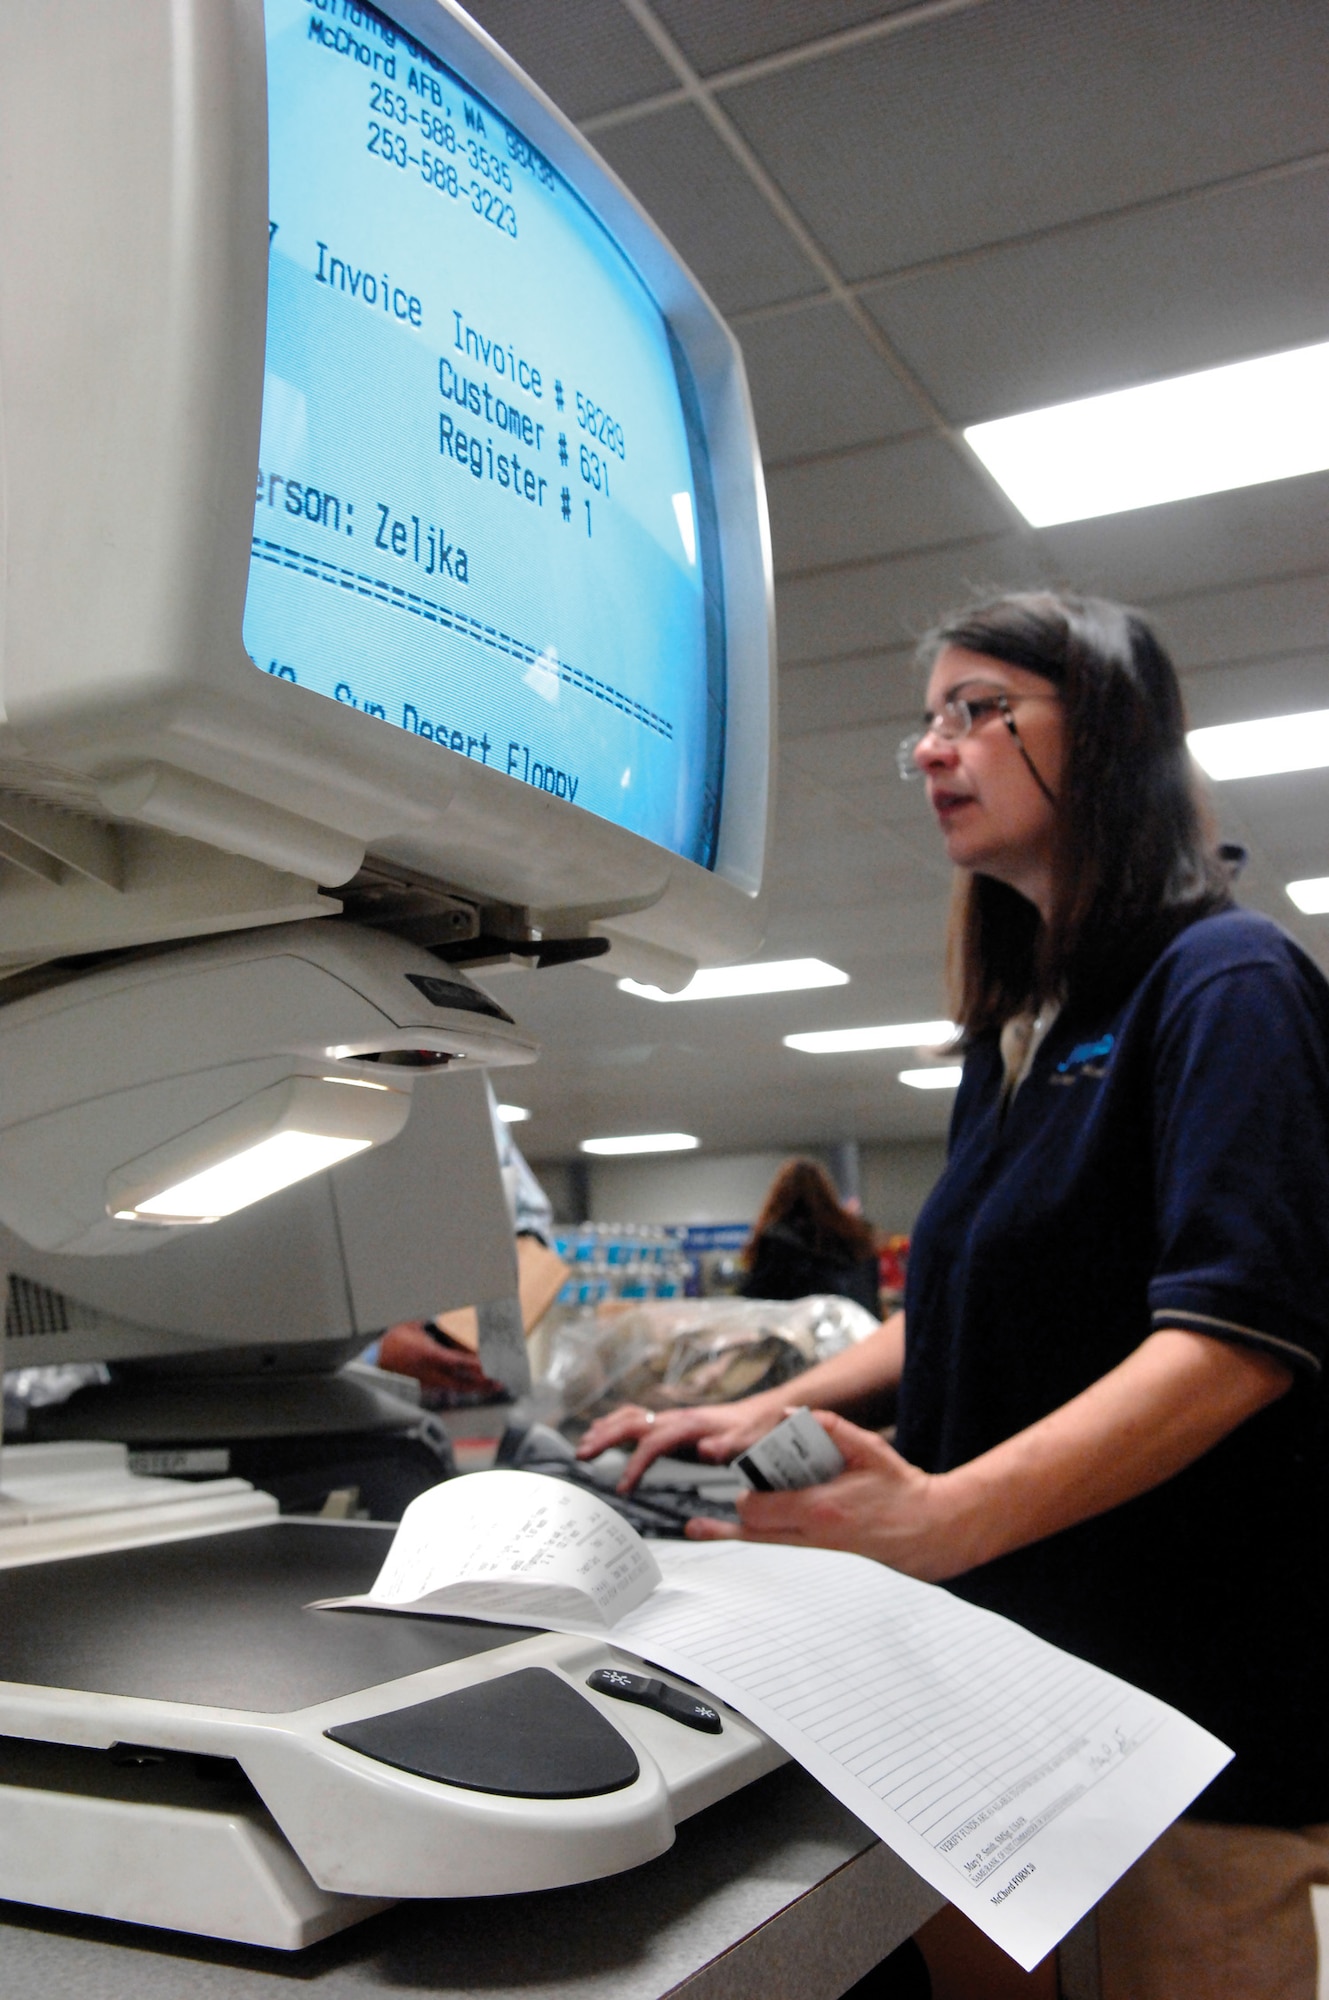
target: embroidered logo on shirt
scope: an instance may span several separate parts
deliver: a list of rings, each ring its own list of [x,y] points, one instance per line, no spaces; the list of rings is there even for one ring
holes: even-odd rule
[[[1048,1080],[1054,1084],[1069,1085],[1082,1077],[1099,1078],[1104,1074],[1107,1060],[1114,1046],[1115,1036],[1108,1034],[1094,1040],[1077,1044],[1057,1066]]]

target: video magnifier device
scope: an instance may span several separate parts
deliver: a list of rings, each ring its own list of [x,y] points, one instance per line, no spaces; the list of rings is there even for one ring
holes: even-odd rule
[[[0,1461],[0,1896],[294,1949],[400,1897],[510,1893],[614,1873],[667,1848],[677,1821],[781,1761],[744,1720],[598,1643],[479,1624],[309,1610],[312,1601],[367,1590],[392,1529],[291,1517],[238,1476],[190,1483],[131,1472],[110,1413],[243,1405],[247,1420],[372,1431],[386,1399],[339,1370],[384,1325],[464,1304],[480,1307],[481,1358],[520,1388],[515,1259],[485,1076],[538,1054],[520,1019],[524,980],[569,962],[679,990],[697,966],[749,957],[761,940],[771,805],[774,655],[769,541],[755,432],[738,347],[712,305],[637,203],[555,107],[451,0],[61,0],[0,11],[0,464],[5,563],[0,644],[0,1271],[5,1283],[4,1367],[116,1363],[83,1431],[9,1447]]]

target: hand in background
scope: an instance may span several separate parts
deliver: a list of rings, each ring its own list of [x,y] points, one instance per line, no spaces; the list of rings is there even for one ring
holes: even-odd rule
[[[489,1391],[499,1398],[506,1394],[501,1385],[490,1381],[476,1356],[465,1349],[442,1343],[419,1321],[396,1324],[385,1331],[380,1340],[378,1365],[385,1370],[414,1377],[427,1390],[479,1396]]]

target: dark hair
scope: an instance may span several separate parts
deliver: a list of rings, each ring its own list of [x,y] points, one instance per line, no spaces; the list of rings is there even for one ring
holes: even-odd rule
[[[809,1158],[792,1158],[781,1167],[771,1185],[742,1256],[750,1265],[759,1237],[779,1225],[792,1225],[815,1254],[863,1259],[875,1250],[875,1235],[869,1223],[841,1205],[835,1185],[823,1167]]]
[[[1039,592],[1001,596],[950,616],[923,640],[919,655],[928,666],[950,645],[1038,674],[1059,688],[1064,709],[1065,751],[1057,801],[1051,910],[1045,924],[1031,902],[1007,885],[977,873],[959,878],[952,913],[949,969],[953,1017],[967,1037],[992,1029],[1030,1005],[1127,991],[1164,943],[1187,924],[1230,903],[1229,882],[1187,750],[1183,703],[1173,663],[1144,618],[1134,610],[1094,598]]]

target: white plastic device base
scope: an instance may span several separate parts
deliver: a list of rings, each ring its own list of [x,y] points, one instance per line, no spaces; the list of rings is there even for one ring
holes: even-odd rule
[[[0,1897],[290,1950],[300,1948],[401,1899],[509,1894],[588,1881],[635,1867],[669,1848],[678,1822],[787,1761],[779,1747],[721,1703],[722,1733],[702,1735],[664,1715],[590,1691],[587,1678],[598,1667],[641,1664],[601,1641],[545,1632],[282,1714],[21,1682],[0,1682],[0,1739],[8,1739],[0,1796]],[[596,1796],[554,1799],[485,1794],[377,1762],[327,1737],[329,1728],[401,1709],[530,1667],[547,1668],[600,1710],[637,1753],[638,1777],[623,1789]],[[0,1568],[185,1539],[239,1526],[247,1534],[288,1533],[271,1500],[234,1479],[195,1487],[129,1475],[119,1446],[11,1447],[4,1462],[11,1500],[28,1518],[0,1529]],[[227,1760],[244,1778],[215,1804],[191,1775],[192,1759]],[[143,1782],[116,1772],[113,1745],[151,1746],[167,1769]],[[309,1523],[315,1534],[355,1532],[337,1523]]]
[[[368,1899],[325,1892],[316,1885],[270,1817],[259,1805],[232,1805],[225,1809],[104,1797],[37,1787],[0,1784],[0,1881],[5,1899],[284,1950],[301,1949],[392,1905],[392,1898]]]
[[[198,1802],[93,1796],[74,1790],[0,1784],[0,1884],[7,1899],[284,1949],[300,1949],[390,1905],[391,1900],[334,1895],[318,1889],[265,1810],[249,1803],[209,1809],[204,1787]],[[132,1474],[123,1443],[58,1443],[6,1447],[0,1493],[0,1567],[6,1568],[232,1529],[276,1517],[276,1502],[239,1479],[219,1479],[197,1486]]]
[[[5,1446],[0,1457],[0,1568],[141,1545],[246,1526],[276,1517],[277,1502],[238,1478],[216,1479],[200,1485],[130,1473],[126,1446],[118,1443],[73,1442]]]

